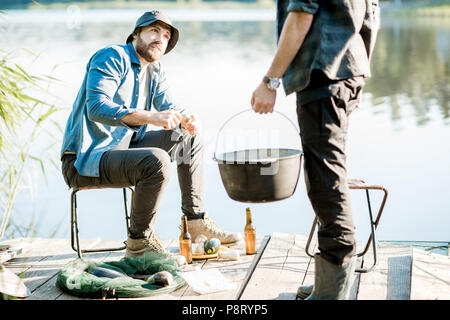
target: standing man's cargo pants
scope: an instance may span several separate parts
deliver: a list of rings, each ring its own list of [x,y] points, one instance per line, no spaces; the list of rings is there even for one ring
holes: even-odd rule
[[[304,155],[304,164],[307,193],[320,224],[318,232],[319,249],[322,257],[334,264],[341,265],[354,255],[356,248],[353,219],[347,179],[345,145],[350,113],[354,110],[359,100],[364,82],[359,78],[330,82],[316,86],[312,85],[309,90],[297,93],[297,112]]]

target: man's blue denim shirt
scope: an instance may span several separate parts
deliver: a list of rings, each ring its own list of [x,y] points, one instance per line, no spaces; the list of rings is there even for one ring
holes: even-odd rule
[[[121,120],[123,116],[135,112],[139,95],[139,74],[141,70],[140,62],[132,44],[109,46],[98,51],[93,55],[87,65],[83,82],[73,105],[73,109],[68,119],[63,140],[60,157],[67,151],[74,152],[76,156],[75,166],[80,175],[98,177],[100,160],[103,153],[117,146],[125,135],[128,129],[135,131],[136,135],[132,141],[139,141],[145,133],[147,125],[133,127],[127,125]],[[171,100],[165,74],[159,62],[151,63],[151,68],[148,98],[146,110],[153,108],[158,111],[173,109],[183,111]]]

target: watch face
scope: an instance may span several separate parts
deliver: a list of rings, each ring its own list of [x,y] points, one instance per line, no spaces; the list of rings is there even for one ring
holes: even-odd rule
[[[272,88],[277,89],[279,86],[280,85],[280,81],[277,79],[270,79],[269,86]]]

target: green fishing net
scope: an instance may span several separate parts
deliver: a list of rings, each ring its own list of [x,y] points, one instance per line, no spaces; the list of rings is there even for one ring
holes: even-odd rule
[[[102,297],[115,298],[148,297],[172,292],[182,287],[186,284],[185,280],[181,277],[181,272],[175,259],[169,256],[155,252],[146,252],[142,257],[132,258],[123,257],[120,261],[98,262],[86,259],[77,259],[67,265],[59,272],[57,277],[56,286],[65,292],[77,296],[91,298],[98,298]],[[173,281],[170,285],[166,286],[151,283],[128,276],[113,278],[98,276],[91,273],[94,267],[100,267],[120,272],[126,275],[151,275],[160,271],[167,271],[171,273],[173,277]]]

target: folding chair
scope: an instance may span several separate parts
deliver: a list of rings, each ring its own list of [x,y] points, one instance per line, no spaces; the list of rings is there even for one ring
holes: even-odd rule
[[[100,186],[93,186],[89,187],[72,188],[71,197],[71,245],[73,250],[77,252],[79,258],[82,258],[82,253],[93,252],[118,251],[126,248],[126,241],[124,241],[124,246],[113,248],[86,249],[81,249],[80,247],[79,232],[78,215],[77,200],[76,196],[77,192],[85,190],[100,189],[106,189]],[[134,189],[131,187],[122,188],[123,192],[126,228],[127,232],[128,232],[130,225],[130,216],[128,211],[126,190],[127,188],[131,190],[132,196],[130,210],[131,211],[132,204],[134,196]]]
[[[365,268],[358,268],[355,270],[356,272],[365,273],[373,270],[377,262],[376,241],[376,236],[375,232],[380,220],[388,195],[388,191],[384,187],[377,185],[367,185],[364,181],[355,179],[348,179],[348,185],[349,189],[358,189],[366,191],[366,196],[367,200],[370,223],[371,233],[365,247],[361,252],[357,253],[358,257],[364,256],[367,252],[372,242],[373,254],[374,260],[372,266]],[[379,190],[384,192],[383,199],[381,203],[375,220],[374,221],[372,211],[369,194],[369,190]],[[306,246],[305,250],[308,256],[314,257],[314,254],[310,253],[309,250],[312,238],[317,225],[319,225],[318,217],[315,217],[309,236]]]

